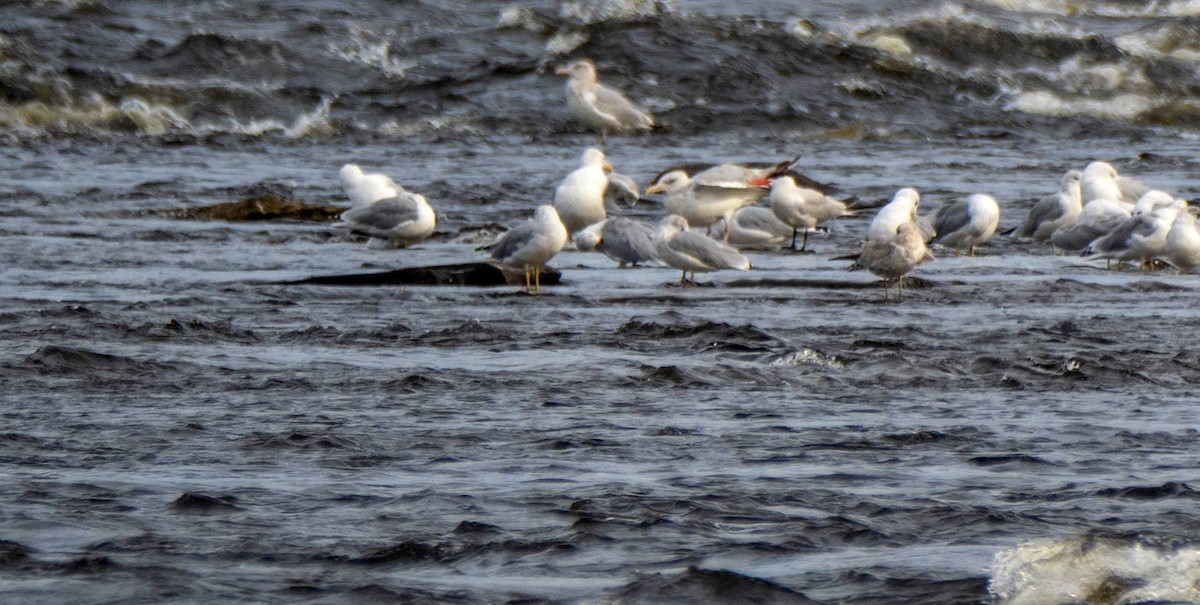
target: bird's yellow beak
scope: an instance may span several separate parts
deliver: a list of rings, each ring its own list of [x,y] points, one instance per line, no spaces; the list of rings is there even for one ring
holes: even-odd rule
[[[603,164],[603,169],[608,172],[613,172],[614,168],[612,164],[608,161],[604,161]]]
[[[649,195],[657,193],[663,191],[663,187],[659,184],[656,183],[649,186],[645,191],[645,195]]]

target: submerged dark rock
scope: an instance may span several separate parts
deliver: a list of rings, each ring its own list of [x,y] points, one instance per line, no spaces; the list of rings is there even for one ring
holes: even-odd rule
[[[220,220],[234,222],[250,222],[288,220],[315,222],[327,222],[336,220],[345,209],[334,205],[315,205],[273,194],[265,194],[245,198],[241,200],[191,208],[160,210],[157,214],[170,218]]]
[[[484,262],[469,263],[406,268],[374,273],[316,276],[284,283],[288,285],[365,286],[425,285],[491,286],[524,285],[523,273],[513,271],[492,263]],[[554,269],[543,266],[540,279],[541,285],[558,285],[561,281],[561,273]]]

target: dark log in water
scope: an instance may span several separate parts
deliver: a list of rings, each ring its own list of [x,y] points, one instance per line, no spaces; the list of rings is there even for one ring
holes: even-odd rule
[[[513,271],[492,263],[476,262],[460,264],[405,268],[375,273],[316,276],[300,280],[284,282],[289,285],[372,286],[417,285],[450,285],[479,287],[513,285],[524,286],[524,274],[519,271]],[[561,272],[544,266],[541,270],[540,281],[541,285],[558,285],[561,280]]]

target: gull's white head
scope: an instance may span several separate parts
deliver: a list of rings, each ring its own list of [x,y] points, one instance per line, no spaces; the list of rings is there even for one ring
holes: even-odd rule
[[[561,220],[559,214],[552,204],[539,205],[535,211],[534,218],[535,222],[542,224],[550,224],[557,223],[561,226]]]
[[[677,234],[688,230],[689,226],[686,219],[678,215],[669,215],[660,221],[656,234],[656,240],[662,240],[670,238]]]
[[[891,203],[896,204],[910,205],[915,213],[919,204],[920,196],[918,191],[915,188],[907,187],[899,190],[895,193]]]
[[[1170,207],[1178,210],[1186,207],[1186,201],[1175,198],[1170,194],[1160,190],[1151,190],[1144,194],[1135,204],[1133,214],[1145,214],[1153,212],[1158,209]]]
[[[793,177],[789,175],[782,175],[777,177],[770,179],[769,183],[771,191],[780,190],[788,190],[798,188]]]
[[[607,171],[613,171],[613,166],[607,160],[603,151],[596,147],[592,147],[585,150],[580,162],[582,167],[599,167]]]
[[[1082,196],[1085,203],[1097,199],[1107,199],[1117,201],[1121,200],[1121,193],[1117,181],[1117,171],[1112,165],[1101,161],[1096,161],[1088,164],[1082,172],[1081,179]]]
[[[595,82],[597,79],[596,69],[594,63],[587,59],[578,59],[566,65],[558,67],[555,73],[559,75],[567,75],[572,80],[586,82]]]
[[[602,242],[602,230],[607,220],[600,221],[576,232],[572,239],[578,249],[582,251],[588,251],[593,250]]]
[[[339,177],[343,183],[345,183],[362,178],[364,174],[360,167],[356,164],[348,163],[341,168],[339,172]]]
[[[684,189],[691,183],[691,179],[685,170],[674,170],[663,175],[654,183],[649,186],[646,191],[646,195],[662,192],[672,193]]]
[[[1061,190],[1067,192],[1074,188],[1077,189],[1081,183],[1082,174],[1079,170],[1071,169],[1065,173],[1061,180]]]

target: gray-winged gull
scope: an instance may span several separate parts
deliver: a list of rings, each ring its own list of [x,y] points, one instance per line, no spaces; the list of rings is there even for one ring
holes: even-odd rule
[[[1083,253],[1089,260],[1098,259],[1117,260],[1118,262],[1138,260],[1140,268],[1144,270],[1150,266],[1151,261],[1165,252],[1167,236],[1180,209],[1174,206],[1157,207],[1149,212],[1140,211],[1122,223],[1112,231],[1090,243]]]
[[[561,250],[566,243],[568,235],[553,205],[541,205],[536,209],[533,219],[513,228],[500,236],[488,249],[492,258],[509,267],[523,269],[527,291],[540,291],[540,269]],[[533,276],[531,289],[531,272]]]
[[[378,240],[386,241],[388,246],[394,248],[406,247],[414,242],[422,240],[430,236],[436,227],[436,214],[424,196],[403,190],[399,195],[377,201],[367,206],[352,208],[342,213],[339,218],[344,222],[339,226],[357,233],[361,233]]]
[[[956,256],[963,248],[967,249],[969,255],[974,255],[974,247],[987,242],[995,232],[999,224],[1000,212],[999,205],[993,197],[985,194],[972,194],[966,199],[942,205],[934,215],[934,226],[935,234],[931,241],[947,248],[954,248]]]
[[[1059,193],[1042,199],[1031,208],[1027,216],[1014,232],[1016,237],[1030,237],[1039,241],[1048,241],[1055,231],[1073,222],[1082,211],[1083,203],[1081,191],[1081,172],[1077,170],[1068,170],[1061,179]]]
[[[770,193],[769,198],[771,210],[777,218],[792,228],[791,250],[796,250],[797,233],[803,229],[804,237],[799,251],[806,251],[808,232],[827,221],[852,214],[843,202],[814,189],[804,188],[797,185],[792,177],[785,175],[770,180]]]
[[[721,164],[692,176],[682,169],[671,171],[661,175],[646,189],[646,194],[664,193],[663,202],[666,212],[684,218],[690,225],[708,227],[723,218],[727,221],[737,209],[754,203],[766,193],[765,187],[750,183],[764,178],[762,171],[752,170],[733,164]]]
[[[656,248],[659,259],[669,266],[682,271],[680,285],[695,284],[695,272],[710,272],[727,269],[750,270],[751,266],[749,260],[734,248],[695,232],[688,230],[688,223],[684,218],[677,215],[669,215],[660,222],[655,236]],[[693,274],[691,279],[686,278],[689,271]]]
[[[1190,272],[1194,268],[1200,265],[1200,236],[1195,219],[1186,208],[1178,212],[1166,239],[1165,256],[1168,262],[1178,269],[1182,273]]]
[[[778,219],[771,209],[763,206],[752,205],[743,207],[734,212],[728,225],[728,244],[738,249],[774,246],[785,243],[793,234],[793,229]],[[725,232],[724,219],[715,224],[719,232]]]
[[[1065,251],[1078,251],[1087,247],[1089,243],[1113,230],[1130,217],[1130,211],[1119,202],[1108,199],[1097,199],[1086,203],[1078,217],[1069,224],[1059,228],[1051,236],[1052,245]]]
[[[609,131],[624,133],[635,129],[650,130],[654,125],[653,116],[647,111],[631,102],[623,93],[599,82],[594,63],[586,59],[578,59],[555,70],[558,75],[567,75],[566,91],[568,106],[573,116],[585,124],[598,130],[601,141],[605,141]]]
[[[624,217],[612,217],[589,226],[575,233],[573,240],[579,250],[596,250],[623,266],[658,261],[655,240],[656,227],[639,221]]]

